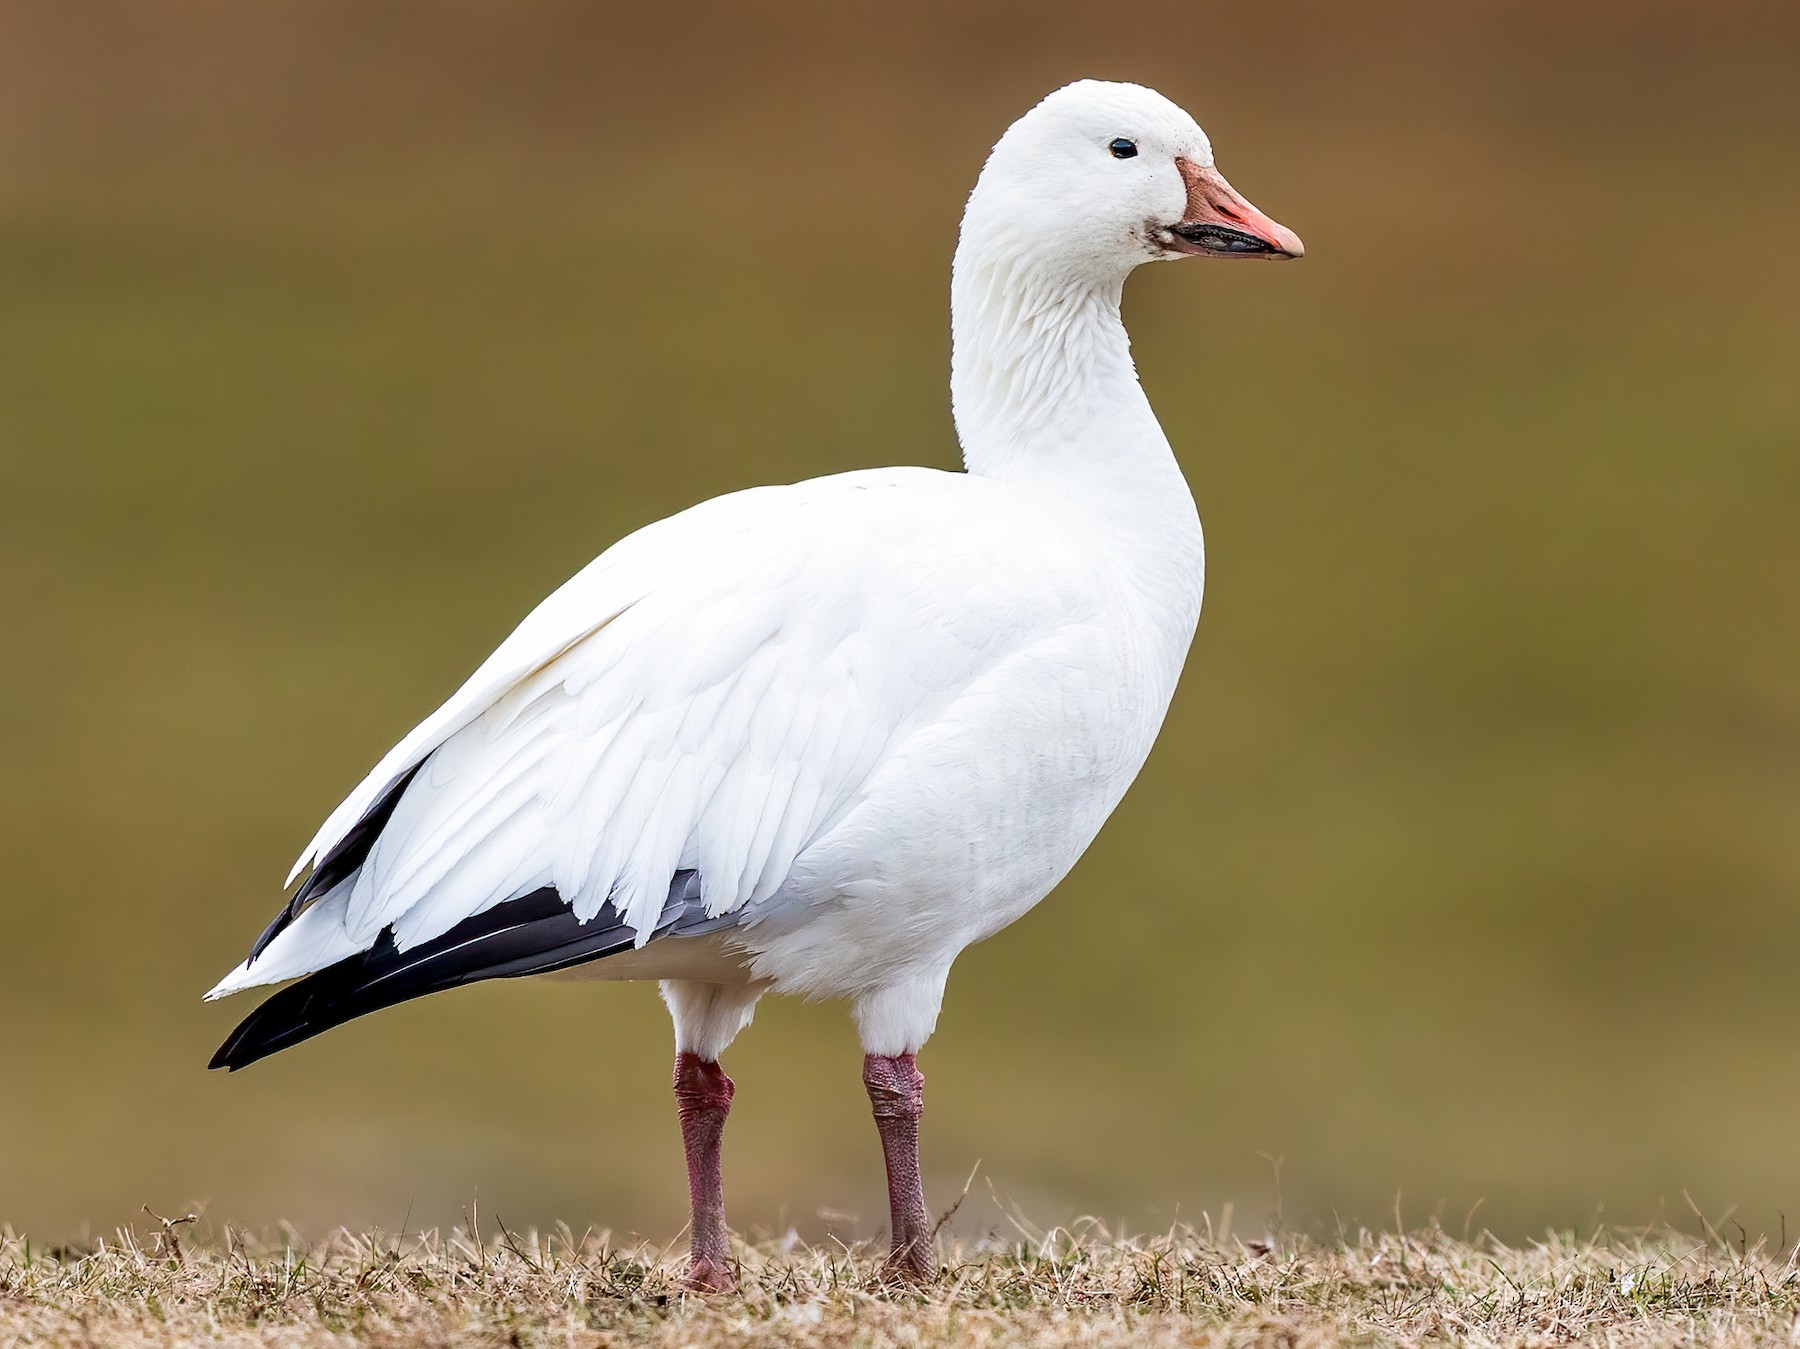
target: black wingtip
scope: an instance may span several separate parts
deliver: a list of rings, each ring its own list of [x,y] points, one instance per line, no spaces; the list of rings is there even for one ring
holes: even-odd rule
[[[500,975],[499,960],[523,931],[531,931],[544,921],[546,907],[574,918],[552,890],[503,904],[458,925],[440,938],[402,954],[396,947],[392,927],[384,929],[373,947],[299,980],[269,996],[239,1024],[215,1054],[208,1067],[237,1070],[359,1016],[448,987]]]
[[[303,1017],[295,1015],[293,1003],[285,998],[286,993],[299,991],[302,986],[296,985],[267,999],[239,1024],[214,1054],[208,1064],[209,1070],[222,1069],[233,1072],[320,1033],[361,1012],[351,1012],[337,1019],[310,1023]]]
[[[543,973],[593,961],[633,947],[636,934],[608,904],[589,922],[580,921],[554,888],[547,887],[497,905],[454,926],[439,937],[403,952],[397,949],[392,928],[385,929],[373,947],[308,976],[271,995],[242,1021],[215,1053],[207,1066],[234,1071],[357,1017],[429,993],[471,982]],[[700,910],[700,887],[696,872],[677,872],[653,936],[666,934]]]
[[[235,1071],[364,1013],[391,1004],[363,998],[361,1006],[352,997],[369,952],[325,969],[272,995],[254,1009],[234,1030],[214,1054],[207,1067]],[[391,937],[384,932],[383,943],[391,949]]]

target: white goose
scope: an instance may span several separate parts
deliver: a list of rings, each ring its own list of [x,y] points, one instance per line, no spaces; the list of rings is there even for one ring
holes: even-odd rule
[[[1082,81],[1051,94],[998,141],[969,200],[954,265],[952,397],[967,473],[891,467],[743,491],[706,502],[624,538],[542,603],[454,695],[392,749],[321,827],[288,879],[312,871],[249,955],[208,997],[307,976],[259,1005],[212,1061],[234,1070],[367,1011],[470,981],[569,969],[605,978],[658,979],[675,1024],[675,1082],[692,1199],[690,1282],[708,1288],[732,1282],[718,1153],[733,1086],[716,1062],[767,991],[851,1001],[889,1177],[893,1269],[922,1278],[934,1267],[916,1154],[923,1082],[913,1058],[932,1032],[953,959],[1033,908],[1071,868],[1138,773],[1162,722],[1195,628],[1202,595],[1203,539],[1192,496],[1137,380],[1119,310],[1123,280],[1139,263],[1186,254],[1299,258],[1300,239],[1253,208],[1220,177],[1203,130],[1169,99],[1135,85]]]

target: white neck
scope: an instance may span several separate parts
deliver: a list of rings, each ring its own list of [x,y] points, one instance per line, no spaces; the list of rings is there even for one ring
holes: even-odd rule
[[[973,474],[1007,480],[1120,481],[1152,471],[1165,482],[1175,466],[1168,443],[1139,385],[1119,307],[1126,269],[1070,268],[1007,249],[1008,240],[981,229],[973,207],[955,258],[952,283],[952,403],[966,468]]]
[[[973,219],[966,223],[954,264],[952,288],[952,404],[966,467],[971,474],[1043,489],[1091,507],[1115,525],[1120,548],[1134,553],[1134,570],[1191,575],[1197,612],[1202,540],[1191,494],[1137,378],[1119,308],[1125,272],[1093,279],[997,249]]]

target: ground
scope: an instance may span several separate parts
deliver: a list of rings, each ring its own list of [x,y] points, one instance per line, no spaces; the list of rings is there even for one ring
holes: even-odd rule
[[[738,1294],[701,1296],[681,1292],[672,1254],[601,1237],[508,1232],[388,1236],[339,1232],[321,1241],[250,1239],[227,1228],[208,1239],[180,1220],[95,1242],[91,1249],[45,1248],[10,1233],[0,1245],[0,1345],[369,1345],[385,1349],[453,1345],[661,1346],[1262,1345],[1469,1343],[1502,1346],[1568,1343],[1730,1345],[1800,1342],[1800,1272],[1793,1252],[1673,1233],[1564,1235],[1518,1245],[1427,1232],[1221,1242],[1192,1231],[1122,1240],[1094,1225],[977,1247],[944,1241],[942,1275],[927,1288],[887,1288],[872,1251],[785,1243],[739,1246],[742,1286]]]

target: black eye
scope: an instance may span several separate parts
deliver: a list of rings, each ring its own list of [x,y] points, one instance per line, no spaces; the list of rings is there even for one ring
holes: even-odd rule
[[[1134,141],[1124,138],[1116,138],[1109,143],[1108,148],[1113,157],[1123,160],[1135,157],[1138,153],[1138,147]]]

